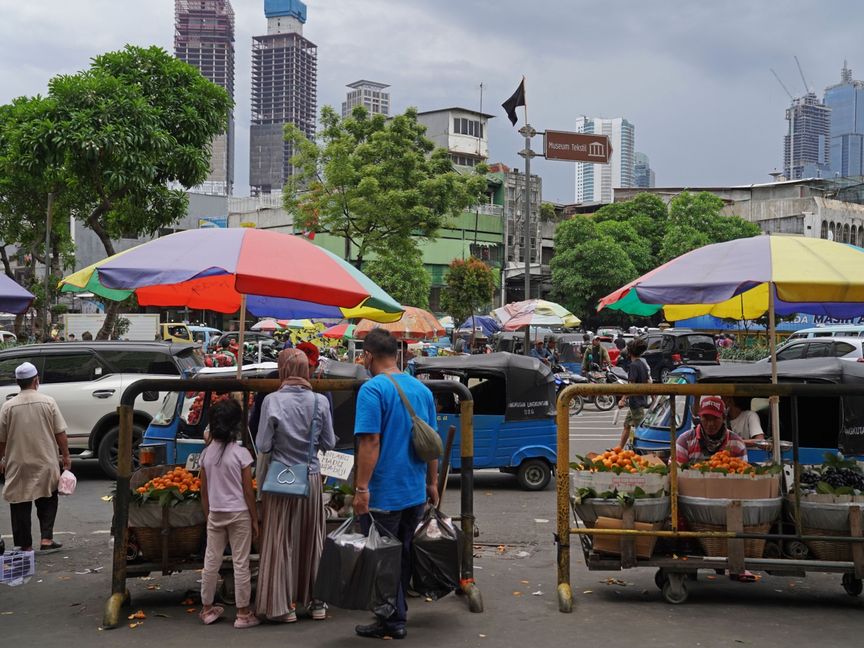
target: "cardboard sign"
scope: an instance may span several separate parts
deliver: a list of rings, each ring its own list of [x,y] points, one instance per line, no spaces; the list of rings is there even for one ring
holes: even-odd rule
[[[341,480],[348,480],[354,465],[354,456],[344,453],[334,451],[330,451],[323,453],[319,451],[318,456],[321,474],[327,477],[332,477]]]
[[[185,466],[186,470],[191,472],[200,470],[200,459],[201,453],[190,453],[187,458]]]

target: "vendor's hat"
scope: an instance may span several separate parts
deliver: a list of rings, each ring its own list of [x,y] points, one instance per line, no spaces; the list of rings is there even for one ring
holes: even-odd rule
[[[700,404],[699,415],[700,417],[706,415],[721,418],[725,417],[725,405],[722,399],[717,396],[707,396],[702,399]]]
[[[37,369],[31,362],[24,362],[16,368],[15,373],[16,380],[27,380],[35,377],[38,373]]]

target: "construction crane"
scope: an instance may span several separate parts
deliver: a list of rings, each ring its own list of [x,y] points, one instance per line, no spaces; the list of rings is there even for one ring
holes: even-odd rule
[[[810,95],[810,90],[808,84],[804,75],[803,70],[797,57],[797,55],[793,55],[794,59],[798,68],[806,93]]]
[[[769,68],[771,72],[775,78],[787,94],[789,96],[790,100],[794,100],[794,97],[782,81],[779,76],[773,68]]]

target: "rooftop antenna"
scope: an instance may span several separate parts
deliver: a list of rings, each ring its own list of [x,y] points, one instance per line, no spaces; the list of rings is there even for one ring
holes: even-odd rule
[[[803,70],[797,57],[797,55],[793,56],[799,71],[806,93],[810,95],[810,90],[808,84],[804,75]]]
[[[769,68],[771,72],[775,78],[787,94],[789,96],[790,100],[794,100],[794,97],[785,85],[776,72],[773,68]]]

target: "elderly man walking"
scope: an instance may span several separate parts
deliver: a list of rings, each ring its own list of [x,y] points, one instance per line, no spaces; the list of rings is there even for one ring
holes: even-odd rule
[[[32,504],[35,500],[41,535],[41,550],[59,549],[61,545],[53,541],[53,528],[58,506],[58,484],[60,476],[60,456],[64,470],[71,467],[66,431],[66,424],[53,398],[38,393],[39,379],[36,367],[28,361],[15,368],[15,376],[21,391],[18,395],[4,403],[0,409],[0,471],[5,471],[4,497],[10,504],[14,544],[22,550],[32,550],[31,520]]]

